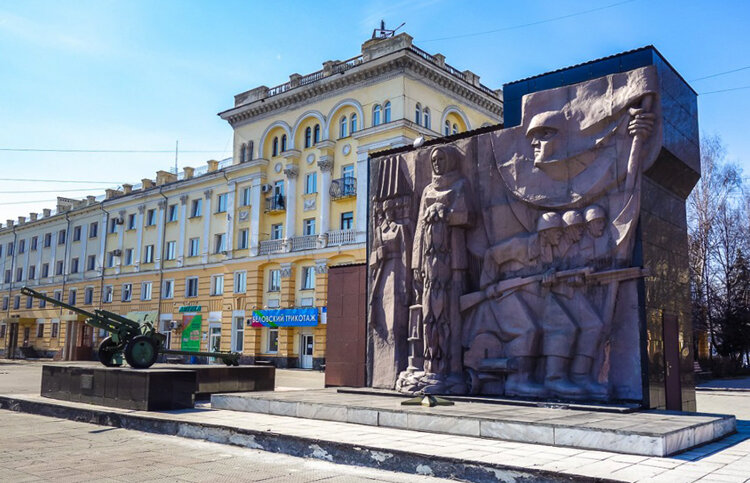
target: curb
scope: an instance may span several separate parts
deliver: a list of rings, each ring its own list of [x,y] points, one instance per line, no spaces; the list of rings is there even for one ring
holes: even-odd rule
[[[151,416],[125,414],[98,408],[78,408],[5,396],[0,396],[0,409],[39,415],[151,433],[176,436],[255,449],[299,457],[319,459],[339,464],[368,467],[390,471],[481,483],[503,481],[546,482],[610,482],[617,481],[578,475],[557,473],[545,470],[522,468],[414,453],[398,450],[387,450],[324,440],[305,438],[270,432],[236,428],[212,424],[185,422],[159,418],[158,413]]]
[[[696,387],[695,389],[696,391],[715,392],[737,392],[742,393],[746,392],[750,393],[750,388],[731,388],[709,387]]]

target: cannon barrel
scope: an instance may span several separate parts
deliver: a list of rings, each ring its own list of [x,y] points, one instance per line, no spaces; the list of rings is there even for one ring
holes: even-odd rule
[[[42,300],[59,307],[72,311],[89,318],[98,318],[95,314],[63,302],[51,297],[49,297],[28,287],[23,287],[20,291],[21,294]]]

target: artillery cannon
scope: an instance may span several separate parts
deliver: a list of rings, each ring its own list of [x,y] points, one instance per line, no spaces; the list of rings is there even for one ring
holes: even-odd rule
[[[185,351],[168,349],[164,347],[166,336],[158,332],[150,321],[141,324],[115,313],[99,309],[90,312],[47,296],[27,287],[23,287],[20,292],[24,295],[36,298],[87,317],[86,324],[94,328],[104,330],[111,334],[101,342],[98,349],[99,360],[107,367],[117,367],[122,365],[123,353],[125,359],[131,367],[138,369],[148,368],[154,364],[159,354],[201,356],[211,357],[221,359],[227,366],[238,366],[240,353],[231,352],[217,352]]]

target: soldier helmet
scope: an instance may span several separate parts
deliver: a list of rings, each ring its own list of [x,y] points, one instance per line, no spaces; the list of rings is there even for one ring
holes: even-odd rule
[[[584,214],[585,221],[588,222],[598,219],[605,219],[606,215],[604,211],[600,206],[596,205],[591,205],[585,209]]]
[[[546,212],[539,217],[537,224],[537,231],[539,232],[550,229],[557,228],[562,228],[562,220],[561,216],[557,213],[553,212]]]
[[[575,210],[571,210],[564,213],[562,218],[563,223],[566,227],[575,225],[584,224],[585,222],[583,215],[579,211]]]

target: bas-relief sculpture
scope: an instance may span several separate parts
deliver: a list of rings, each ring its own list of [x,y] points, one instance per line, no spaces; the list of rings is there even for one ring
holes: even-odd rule
[[[661,145],[661,123],[657,73],[651,66],[570,86],[525,95],[521,125],[476,136],[456,142],[377,160],[373,163],[370,259],[370,322],[372,341],[372,385],[408,393],[483,394],[541,398],[616,400],[641,400],[639,303],[636,281],[646,273],[633,265],[634,240],[640,206],[641,176],[655,159]]]

